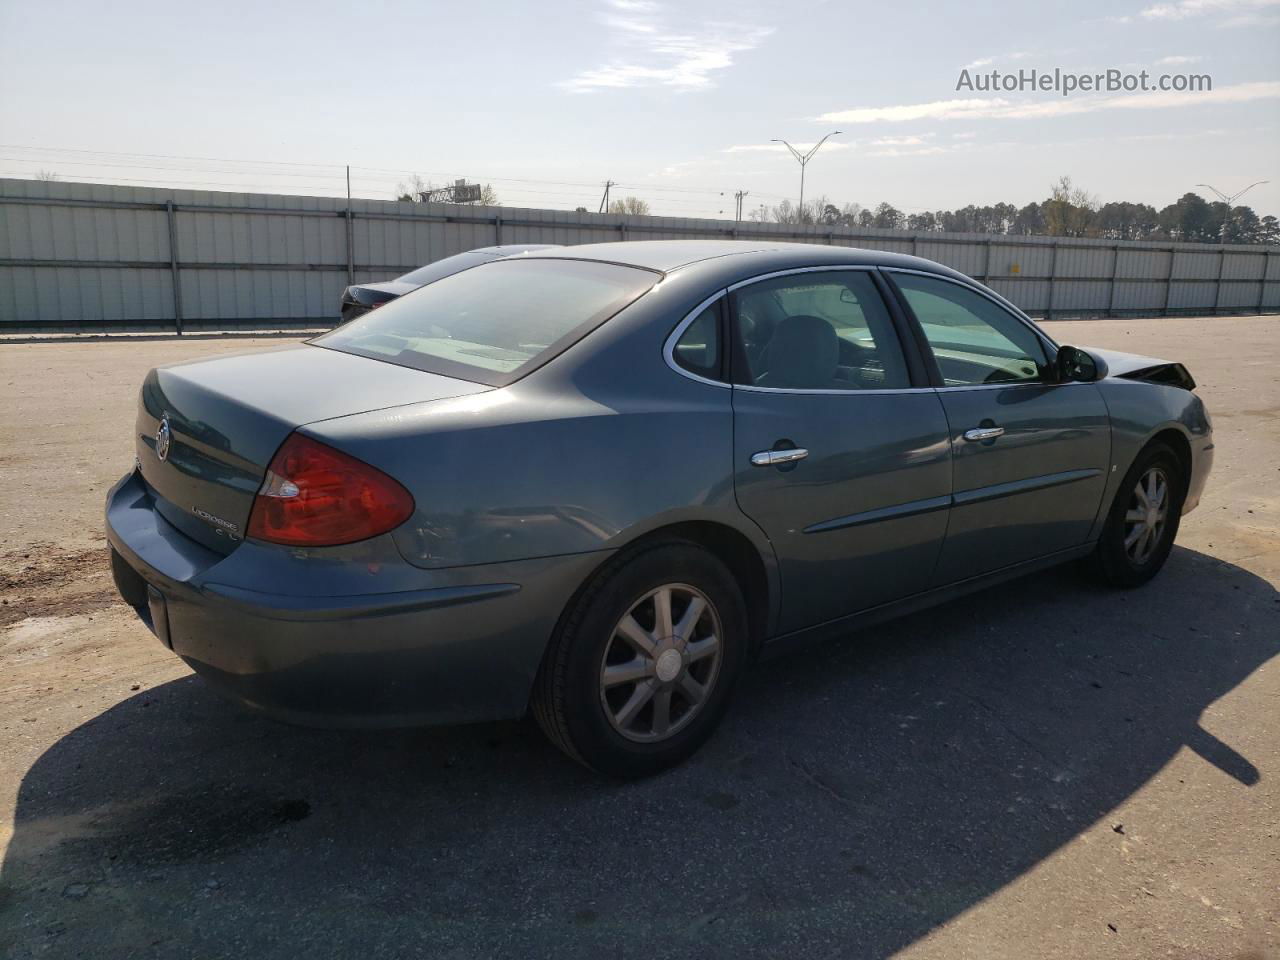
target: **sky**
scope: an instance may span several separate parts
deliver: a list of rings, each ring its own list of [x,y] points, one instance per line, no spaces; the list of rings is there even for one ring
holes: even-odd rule
[[[803,147],[838,129],[806,168],[806,196],[872,206],[884,200],[907,212],[1043,199],[1062,174],[1098,198],[1167,205],[1189,190],[1213,199],[1206,182],[1229,194],[1264,179],[1242,199],[1260,213],[1280,215],[1280,0],[1080,0],[1072,3],[971,1],[966,4],[632,0],[449,3],[371,2],[70,3],[63,0],[0,0],[0,177],[55,173],[59,180],[327,195],[345,192],[345,165],[351,165],[353,195],[389,199],[413,173],[436,184],[460,178],[492,184],[504,206],[597,209],[605,180],[615,180],[612,197],[639,196],[660,216],[734,216],[734,191],[746,190],[746,208],[797,198],[800,167],[775,137]],[[1056,69],[1079,74],[1107,71],[1208,74],[1211,92],[1081,93],[957,90],[962,73]]]

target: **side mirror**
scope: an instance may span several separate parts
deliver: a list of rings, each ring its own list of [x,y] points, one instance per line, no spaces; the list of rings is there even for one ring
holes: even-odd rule
[[[1098,378],[1098,366],[1094,358],[1087,352],[1071,346],[1064,345],[1059,348],[1056,358],[1055,365],[1059,382],[1092,382]]]

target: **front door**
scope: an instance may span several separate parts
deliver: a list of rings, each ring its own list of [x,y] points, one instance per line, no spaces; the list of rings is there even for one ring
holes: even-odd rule
[[[944,537],[951,482],[949,428],[936,390],[912,382],[894,323],[868,270],[799,271],[742,286],[732,293],[735,482],[738,504],[770,537],[780,565],[782,595],[779,632],[784,633],[825,622],[926,589]]]
[[[942,585],[1078,546],[1086,541],[1099,509],[1110,458],[1110,424],[1106,407],[1095,384],[1055,382],[1045,341],[1022,319],[969,286],[934,276],[892,271],[891,276],[929,345],[942,384],[937,391],[945,408],[954,460],[953,503],[946,539],[932,584]]]

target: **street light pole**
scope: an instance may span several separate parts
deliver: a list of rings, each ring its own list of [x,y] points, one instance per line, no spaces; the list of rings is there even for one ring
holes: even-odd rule
[[[1254,187],[1269,183],[1269,179],[1253,183],[1234,194],[1229,195],[1209,184],[1196,184],[1196,186],[1208,189],[1214,193],[1227,206],[1227,213],[1220,227],[1219,236],[1220,242],[1225,242],[1227,226],[1231,216],[1234,202]]]
[[[1269,183],[1269,179],[1253,183],[1234,194],[1228,195],[1209,184],[1196,184],[1196,186],[1207,188],[1220,198],[1219,199],[1230,207],[1238,199],[1254,187]]]
[[[784,140],[775,138],[771,142],[782,143],[798,162],[800,166],[800,189],[798,217],[803,216],[803,204],[805,173],[805,169],[808,163],[830,136],[840,135],[842,131],[833,131],[825,136],[806,152],[802,153],[788,142]]]

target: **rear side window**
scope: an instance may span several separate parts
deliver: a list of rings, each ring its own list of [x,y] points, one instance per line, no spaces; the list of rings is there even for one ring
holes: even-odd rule
[[[719,302],[705,308],[685,330],[673,348],[673,359],[678,366],[696,375],[709,379],[720,380],[721,355],[720,343]]]
[[[743,287],[734,294],[736,327],[747,369],[735,372],[735,382],[762,387],[795,390],[835,390],[896,389],[910,387],[906,363],[891,319],[873,280],[866,271],[816,271],[782,276]]]
[[[310,342],[315,345],[494,386],[503,386],[549,360],[650,289],[661,276],[657,273],[627,266],[590,261],[531,259],[494,261],[435,281]]]

